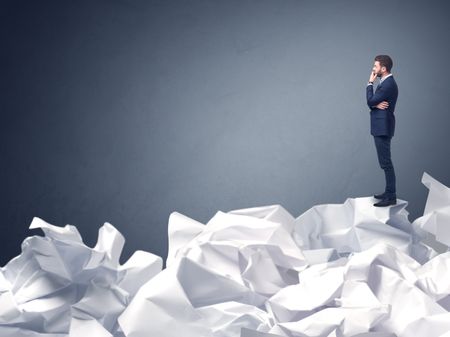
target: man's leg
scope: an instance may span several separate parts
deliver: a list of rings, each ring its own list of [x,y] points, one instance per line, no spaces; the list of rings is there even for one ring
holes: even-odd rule
[[[387,136],[374,136],[375,143],[377,151],[378,160],[381,168],[384,170],[385,174],[386,185],[385,192],[386,197],[392,198],[396,198],[396,180],[395,173],[393,165],[391,158],[391,149],[390,151],[391,139],[393,137]]]

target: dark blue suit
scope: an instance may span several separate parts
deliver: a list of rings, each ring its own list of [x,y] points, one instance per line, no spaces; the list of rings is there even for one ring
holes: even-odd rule
[[[370,116],[371,134],[374,136],[386,135],[392,137],[394,136],[395,126],[395,118],[394,113],[398,95],[398,88],[393,75],[391,75],[385,79],[377,87],[374,95],[373,90],[373,85],[367,85],[366,91],[367,103],[370,109]],[[389,104],[388,108],[384,110],[374,107],[382,101],[387,101]]]
[[[394,135],[395,127],[395,118],[394,113],[398,95],[398,87],[392,75],[383,80],[378,86],[374,94],[373,91],[373,85],[367,85],[366,92],[367,103],[370,109],[370,122],[371,134],[374,138],[379,163],[385,174],[386,185],[384,195],[389,198],[396,198],[396,178],[390,152],[391,140]],[[389,105],[387,109],[379,109],[375,106],[383,101],[387,101]]]

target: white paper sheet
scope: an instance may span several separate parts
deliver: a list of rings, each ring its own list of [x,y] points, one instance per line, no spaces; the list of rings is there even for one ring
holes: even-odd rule
[[[410,223],[406,209],[407,201],[399,199],[397,205],[381,208],[373,207],[374,197],[349,198],[342,204],[318,204],[295,218],[280,205],[272,205],[217,212],[205,225],[178,212],[170,213],[168,227],[169,250],[165,269],[161,271],[162,259],[150,253],[138,251],[123,265],[118,264],[125,238],[108,222],[100,229],[98,242],[94,248],[86,247],[74,226],[55,227],[36,217],[29,228],[42,228],[46,237],[29,237],[22,244],[22,254],[0,269],[0,336],[143,337],[295,337],[299,336],[332,337],[362,336],[375,337],[450,337],[450,252],[439,254],[422,241],[427,232],[434,234],[439,241],[447,245],[450,241],[449,223],[450,189],[424,172],[422,182],[430,190],[423,216]]]

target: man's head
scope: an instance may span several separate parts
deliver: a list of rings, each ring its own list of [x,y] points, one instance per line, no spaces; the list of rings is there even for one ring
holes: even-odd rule
[[[377,55],[374,60],[373,72],[377,74],[378,77],[382,77],[389,74],[391,71],[393,64],[393,62],[391,58],[387,55]]]

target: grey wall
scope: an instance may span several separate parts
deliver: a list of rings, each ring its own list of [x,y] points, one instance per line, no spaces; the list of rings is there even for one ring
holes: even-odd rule
[[[106,221],[117,227],[127,239],[122,261],[138,248],[166,257],[167,250],[167,220],[173,210],[206,223],[216,212],[278,203],[297,216],[316,204],[344,202],[346,198],[368,196],[384,190],[384,173],[379,167],[369,125],[369,111],[365,103],[365,89],[375,54],[389,54],[394,60],[393,73],[400,89],[396,110],[396,132],[392,142],[392,156],[397,175],[397,196],[409,202],[410,221],[422,215],[428,190],[419,182],[424,171],[450,187],[449,130],[450,122],[448,22],[449,5],[444,1],[251,1],[120,1],[116,0],[50,1],[1,1],[0,10],[1,62],[0,83],[1,139],[0,266],[20,252],[20,244],[26,236],[41,233],[27,230],[34,215],[56,225],[75,224],[89,246],[95,243],[99,227]]]

